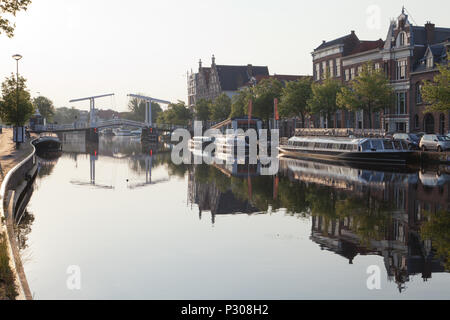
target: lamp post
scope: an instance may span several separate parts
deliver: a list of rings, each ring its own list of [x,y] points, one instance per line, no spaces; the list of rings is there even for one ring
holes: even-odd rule
[[[19,71],[18,64],[20,59],[22,59],[22,55],[18,54],[16,54],[12,56],[16,61],[16,65],[17,69],[16,70],[16,86],[17,84],[16,91],[17,98],[16,109],[16,145],[17,147],[20,145],[19,138],[19,132],[18,134],[19,129],[17,121],[18,121],[19,109]],[[23,139],[23,132],[22,134],[22,138],[21,140]]]

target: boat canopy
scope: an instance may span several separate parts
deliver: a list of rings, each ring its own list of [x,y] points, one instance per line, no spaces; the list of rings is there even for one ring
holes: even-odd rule
[[[288,142],[289,146],[292,146],[306,149],[315,150],[354,151],[390,151],[388,152],[397,151],[409,151],[407,143],[402,140],[396,140],[372,138],[362,138],[356,139],[348,138],[318,137],[291,137]]]

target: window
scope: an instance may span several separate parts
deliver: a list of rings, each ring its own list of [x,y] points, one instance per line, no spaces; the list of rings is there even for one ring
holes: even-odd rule
[[[397,93],[397,108],[396,113],[400,115],[406,114],[406,93],[404,92],[399,92],[401,93]]]
[[[335,71],[336,77],[340,77],[341,75],[341,62],[340,58],[337,58],[336,61],[336,73]]]
[[[392,141],[387,140],[383,140],[383,145],[385,150],[391,150],[395,149],[393,147]]]
[[[378,71],[380,70],[380,64],[379,63],[375,63],[375,70]]]
[[[335,61],[331,60],[330,59],[329,64],[330,77],[334,77],[334,62]]]
[[[349,78],[354,79],[355,77],[355,68],[351,68],[351,77]]]
[[[372,145],[373,149],[379,150],[383,150],[383,146],[382,141],[378,140],[372,140]]]
[[[402,148],[401,144],[399,140],[395,140],[393,141],[395,149],[398,150],[402,150]]]
[[[397,130],[395,131],[400,132],[405,132],[405,123],[403,122],[396,122],[396,128]]]
[[[325,79],[326,77],[327,71],[326,62],[327,61],[323,61],[322,64],[322,77],[320,78]]]
[[[427,60],[426,64],[427,68],[433,68],[434,66],[433,56],[432,55],[428,55],[430,56],[427,59]]]
[[[345,71],[345,80],[348,81],[350,80],[350,71],[351,70],[347,69]]]
[[[357,71],[358,73],[359,76],[362,72],[363,67],[361,66],[359,66],[357,70],[359,71]]]
[[[405,60],[400,60],[402,61],[397,61],[397,80],[407,79],[406,78],[406,73],[407,61]]]
[[[417,83],[416,86],[416,104],[421,104],[422,102],[422,85],[421,83]]]
[[[401,32],[399,36],[399,42],[400,46],[404,46],[405,44],[405,33],[403,32]]]
[[[367,151],[371,149],[371,146],[369,141],[367,141],[362,144],[362,149],[363,151]]]

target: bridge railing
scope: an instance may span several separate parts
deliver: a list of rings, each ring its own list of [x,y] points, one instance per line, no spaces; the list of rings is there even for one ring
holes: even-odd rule
[[[131,126],[141,128],[146,128],[148,125],[145,123],[131,120],[123,119],[113,119],[109,120],[104,120],[96,122],[92,127],[88,123],[86,124],[74,123],[76,124],[58,124],[38,125],[34,126],[34,131],[40,132],[47,131],[64,131],[85,129],[94,128],[101,128],[119,126]],[[171,131],[182,128],[183,129],[188,129],[187,126],[174,125],[162,124],[152,124],[153,128],[164,131]]]

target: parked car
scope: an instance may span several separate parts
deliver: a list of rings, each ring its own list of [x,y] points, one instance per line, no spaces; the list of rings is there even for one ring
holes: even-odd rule
[[[419,139],[419,140],[427,133],[423,132],[415,132],[415,134]]]
[[[419,146],[422,151],[433,150],[435,150],[439,152],[450,150],[450,138],[446,136],[442,135],[431,134],[427,134],[422,137]]]
[[[410,133],[409,134],[405,133],[397,133],[393,135],[393,139],[398,140],[402,140],[406,142],[407,143],[410,150],[419,150],[419,147],[420,139],[417,135]]]

